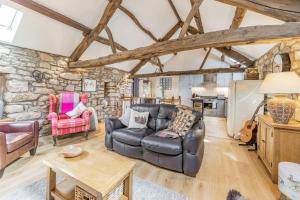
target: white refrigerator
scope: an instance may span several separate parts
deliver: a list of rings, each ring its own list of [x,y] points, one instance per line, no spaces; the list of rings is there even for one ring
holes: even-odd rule
[[[232,81],[229,90],[228,98],[227,119],[227,131],[229,136],[238,139],[240,135],[239,131],[243,128],[245,121],[246,121],[251,119],[256,109],[259,105],[264,99],[264,95],[259,92],[259,88],[262,82],[263,81],[257,80],[241,80],[239,81]],[[259,114],[263,114],[263,108],[259,109]]]

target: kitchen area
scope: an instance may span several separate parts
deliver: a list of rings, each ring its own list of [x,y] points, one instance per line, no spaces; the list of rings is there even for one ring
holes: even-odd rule
[[[228,101],[229,89],[232,82],[238,80],[243,80],[244,76],[240,73],[223,73],[221,74],[208,74],[200,75],[200,77],[195,76],[187,78],[185,77],[179,78],[186,80],[180,80],[182,87],[184,86],[190,90],[192,98],[188,99],[192,102],[192,105],[187,105],[193,107],[194,109],[199,111],[203,111],[204,116],[227,118]],[[184,83],[189,78],[188,85]]]
[[[203,111],[204,116],[226,118],[227,116],[229,88],[232,81],[245,79],[243,73],[222,73],[218,74],[191,75],[168,77],[157,77],[148,79],[143,81],[143,84],[140,83],[139,96],[145,99],[156,99],[156,104],[163,99],[180,99],[180,104],[182,105],[191,107],[201,112]]]

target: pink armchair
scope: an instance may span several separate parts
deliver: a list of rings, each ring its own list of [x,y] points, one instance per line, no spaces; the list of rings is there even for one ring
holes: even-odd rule
[[[53,136],[54,146],[55,146],[57,141],[57,137],[60,136],[75,133],[84,132],[86,139],[88,139],[88,132],[90,128],[90,112],[88,111],[83,112],[83,113],[80,117],[76,118],[72,118],[68,117],[65,113],[59,113],[59,107],[61,102],[59,102],[59,96],[51,95],[49,95],[49,99],[50,103],[49,111],[48,120],[51,120],[52,136]],[[79,96],[79,101],[86,105],[88,101],[88,97],[85,93]],[[75,106],[75,105],[69,109],[68,111],[72,110]]]

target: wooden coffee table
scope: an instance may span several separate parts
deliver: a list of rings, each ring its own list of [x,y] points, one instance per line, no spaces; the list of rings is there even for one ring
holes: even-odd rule
[[[47,200],[60,199],[65,200],[74,199],[75,187],[79,187],[82,190],[93,196],[95,198],[82,198],[90,200],[88,199],[104,200],[108,199],[117,188],[120,190],[120,185],[122,185],[123,194],[117,199],[124,200],[132,200],[132,182],[133,170],[135,163],[127,158],[106,150],[100,151],[96,151],[88,150],[78,157],[72,158],[65,158],[61,155],[57,155],[48,159],[44,160],[44,164],[48,167],[48,174],[47,179],[48,183],[47,188]],[[64,180],[57,184],[56,180],[57,175],[64,177]]]
[[[17,119],[9,118],[2,118],[1,120],[0,118],[0,123],[3,122],[15,122],[16,120]]]

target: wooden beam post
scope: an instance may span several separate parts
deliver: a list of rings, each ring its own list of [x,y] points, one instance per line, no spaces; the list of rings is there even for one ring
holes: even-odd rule
[[[171,1],[173,0],[168,0],[169,4],[170,5],[172,10],[176,17],[178,21],[182,21],[178,12],[173,2]]]
[[[120,5],[119,4],[119,9],[130,18],[131,18],[134,23],[145,33],[151,38],[155,41],[157,42],[158,40],[152,33],[143,26],[135,16],[135,15],[130,12],[129,10],[124,7]]]
[[[275,43],[289,40],[300,39],[300,22],[294,22],[292,23],[287,23],[280,25],[271,25],[247,27],[241,28],[234,30],[227,30],[205,33],[206,34],[188,36],[181,39],[170,40],[156,43],[149,46],[139,48],[132,50],[116,53],[118,54],[103,57],[96,59],[84,61],[71,62],[68,67],[88,67],[95,66],[93,67],[104,65],[120,62],[128,60],[144,59],[173,53],[183,51],[202,48],[211,48],[241,45],[271,43]]]
[[[211,52],[212,48],[209,48],[208,52],[207,52],[203,61],[199,69],[199,70],[203,69],[204,66]]]
[[[194,3],[191,10],[188,15],[185,21],[179,36],[179,38],[183,38],[187,32],[190,24],[197,11],[199,11],[199,8],[203,1],[204,0],[194,0]]]
[[[105,30],[109,39],[110,44],[113,54],[117,53],[117,52],[115,44],[112,33],[109,27],[107,26],[106,25]]]
[[[179,22],[175,24],[161,39],[158,40],[161,41],[165,41],[170,39],[177,31],[181,26],[181,22]]]
[[[235,12],[234,19],[233,17],[232,23],[230,27],[230,29],[235,29],[239,28],[242,22],[247,11],[248,10],[240,7],[237,7]]]
[[[204,33],[204,30],[201,17],[199,9],[198,9],[195,14],[194,18],[199,32],[202,34]],[[195,0],[190,0],[191,5],[193,6],[195,2]]]
[[[77,47],[71,55],[70,58],[71,61],[77,61],[84,52],[90,45],[93,41],[95,41],[98,36],[108,23],[110,19],[113,15],[119,6],[121,4],[122,0],[111,0],[106,7],[102,16],[98,24],[82,41]]]
[[[130,72],[130,74],[134,74],[140,70],[150,59],[143,59],[145,60],[141,60]]]
[[[251,60],[245,56],[238,52],[232,49],[229,49],[225,47],[220,47],[215,49],[227,56],[235,60],[241,64],[246,66],[248,67],[253,66],[254,62],[254,61]]]
[[[192,75],[206,74],[221,73],[231,73],[240,72],[244,72],[245,68],[215,68],[211,69],[203,69],[199,70],[181,71],[171,71],[160,73],[141,74],[130,75],[129,78],[145,78],[152,77],[169,76],[173,76]]]

